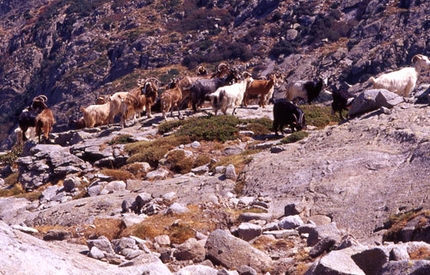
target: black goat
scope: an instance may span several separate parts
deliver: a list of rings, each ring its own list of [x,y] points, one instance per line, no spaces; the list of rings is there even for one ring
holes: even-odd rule
[[[303,99],[306,103],[310,104],[313,100],[317,98],[322,90],[327,86],[327,79],[319,78],[318,81],[299,81],[288,83],[286,90],[286,99],[297,103],[298,99]]]
[[[291,102],[285,99],[279,99],[275,101],[273,109],[273,118],[274,116],[273,125],[273,129],[278,137],[278,129],[283,133],[284,126],[289,125],[292,132],[301,130],[306,129],[305,116],[303,111],[297,106]]]
[[[29,139],[26,136],[26,131],[31,127],[36,127],[36,117],[44,110],[48,108],[45,102],[46,100],[47,102],[47,98],[45,95],[41,95],[34,98],[32,104],[28,107],[23,110],[20,115],[18,119],[18,123],[19,127],[22,131],[22,139],[24,142]]]
[[[333,101],[331,106],[332,108],[332,113],[334,114],[339,111],[339,116],[341,120],[344,120],[344,117],[342,115],[342,111],[344,110],[348,110],[352,103],[355,98],[355,96],[347,91],[346,89],[335,89],[332,91]]]

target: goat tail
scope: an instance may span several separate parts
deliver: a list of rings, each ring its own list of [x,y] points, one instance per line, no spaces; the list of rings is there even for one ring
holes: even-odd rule
[[[376,79],[374,77],[370,77],[369,80],[369,81],[371,84],[375,84],[376,83]]]

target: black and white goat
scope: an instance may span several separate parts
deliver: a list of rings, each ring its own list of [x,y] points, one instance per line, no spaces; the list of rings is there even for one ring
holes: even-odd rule
[[[301,99],[305,101],[306,103],[310,104],[313,100],[317,98],[322,91],[327,87],[327,80],[325,77],[324,79],[320,77],[317,81],[297,81],[288,83],[286,87],[286,100],[292,101],[296,103]]]

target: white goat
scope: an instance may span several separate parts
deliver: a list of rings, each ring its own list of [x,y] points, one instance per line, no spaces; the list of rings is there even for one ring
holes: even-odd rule
[[[244,79],[241,81],[228,86],[224,86],[219,88],[214,92],[208,95],[210,99],[215,115],[217,115],[218,109],[222,111],[225,116],[228,108],[233,108],[232,116],[235,114],[236,107],[242,103],[245,91],[249,85],[253,80],[250,74],[246,73],[244,75]]]
[[[378,89],[385,89],[389,91],[400,95],[404,97],[408,97],[415,87],[419,74],[424,67],[430,67],[430,61],[427,56],[419,54],[413,56],[411,61],[414,65],[414,67],[408,67],[392,72],[384,74],[376,78],[372,77],[369,78],[369,81],[373,84],[373,88]]]
[[[113,124],[115,116],[119,115],[121,112],[121,105],[123,101],[126,97],[128,93],[129,92],[117,92],[112,95],[109,100],[109,112],[107,122],[107,124]]]

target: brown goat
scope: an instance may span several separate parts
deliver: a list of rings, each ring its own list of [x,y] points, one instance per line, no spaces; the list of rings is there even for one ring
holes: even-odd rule
[[[133,117],[133,123],[135,122],[136,116],[140,117],[140,113],[144,111],[146,107],[146,96],[141,94],[141,93],[140,89],[135,89],[129,92],[128,92],[126,96],[122,101],[120,109],[121,116],[121,120],[120,124],[123,129],[125,125],[125,121],[130,118]]]
[[[37,115],[36,120],[36,134],[38,137],[39,144],[41,140],[41,136],[42,132],[43,132],[45,139],[45,143],[48,138],[49,138],[49,134],[52,130],[53,126],[55,123],[55,119],[53,115],[53,113],[50,108],[45,108],[41,113]]]
[[[266,101],[268,100],[269,95],[273,94],[273,92],[276,80],[276,76],[275,74],[271,74],[268,76],[270,80],[253,80],[250,84],[248,88],[247,88],[244,96],[243,105],[246,107],[248,104],[248,99],[250,95],[259,95],[259,106],[263,108],[265,108]]]
[[[148,119],[152,117],[151,112],[151,107],[156,103],[158,96],[158,80],[154,78],[149,78],[145,80],[139,80],[138,85],[141,89],[141,94],[145,96],[146,98],[145,106]]]
[[[176,108],[178,112],[178,117],[181,118],[181,115],[179,105],[178,105],[182,99],[182,92],[180,88],[178,86],[179,79],[173,79],[171,84],[169,84],[169,88],[162,93],[160,97],[160,99],[161,107],[164,119],[167,120],[166,115],[166,113],[170,110],[172,118],[173,116],[173,110],[176,106]]]

